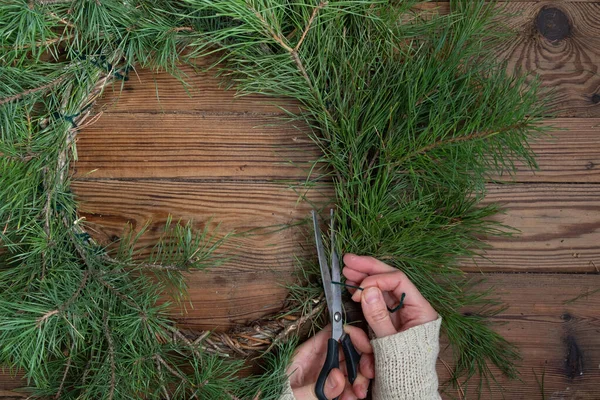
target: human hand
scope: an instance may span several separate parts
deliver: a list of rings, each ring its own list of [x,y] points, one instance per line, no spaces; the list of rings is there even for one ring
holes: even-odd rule
[[[378,338],[388,336],[437,319],[438,314],[403,272],[372,257],[346,254],[343,259],[345,266],[342,272],[346,279],[347,285],[364,287],[364,290],[349,289],[353,295],[352,299],[360,303],[366,320],[373,331]],[[402,293],[406,294],[403,307],[394,313],[388,312],[387,307],[394,308],[400,300]]]
[[[340,396],[340,400],[350,400],[365,399],[370,381],[374,376],[374,366],[373,351],[369,339],[364,331],[357,327],[347,325],[343,328],[349,336],[354,346],[361,354],[359,365],[359,371],[353,384],[351,386],[347,378],[343,351],[340,351],[340,369],[335,368],[330,372],[325,385],[324,392],[329,400]],[[331,335],[331,324],[298,347],[287,372],[290,377],[290,383],[295,398],[299,400],[316,400],[315,389],[316,382],[325,361],[327,353],[327,343]]]

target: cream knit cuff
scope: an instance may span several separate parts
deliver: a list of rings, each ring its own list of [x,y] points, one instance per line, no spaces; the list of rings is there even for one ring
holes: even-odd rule
[[[438,380],[436,370],[436,362],[439,350],[439,332],[442,320],[439,316],[436,320],[387,337],[374,339],[371,342],[374,351],[375,365],[375,379],[373,383],[373,399],[382,400],[425,400],[440,399],[438,392]]]

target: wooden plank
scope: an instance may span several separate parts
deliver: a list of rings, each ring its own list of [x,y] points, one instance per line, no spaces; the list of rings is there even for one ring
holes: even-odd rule
[[[308,137],[308,128],[265,116],[250,114],[156,114],[140,113],[130,114],[106,113],[93,125],[81,131],[77,142],[78,162],[73,165],[75,177],[112,178],[233,179],[271,180],[294,179],[306,179],[312,165],[320,156],[317,146]]]
[[[600,117],[600,75],[598,69],[600,58],[600,2],[596,0],[576,1],[525,1],[511,0],[498,2],[498,7],[504,8],[508,16],[500,20],[514,31],[516,36],[506,41],[496,49],[497,57],[508,62],[508,71],[529,74],[530,82],[537,75],[543,86],[553,92],[544,96],[544,100],[551,99],[548,103],[553,115],[568,117]],[[427,13],[448,13],[450,8],[448,2],[421,3],[418,7]]]
[[[186,220],[194,219],[200,227],[212,216],[211,227],[221,223],[220,232],[243,232],[269,226],[294,223],[308,215],[309,204],[303,203],[296,204],[297,196],[290,190],[274,184],[257,184],[238,182],[191,182],[102,180],[98,181],[76,181],[73,185],[75,193],[85,200],[80,209],[95,237],[104,244],[117,240],[127,222],[139,229],[148,219],[153,221],[148,234],[141,243],[150,244],[160,236],[160,229],[169,213]],[[488,259],[478,259],[476,263],[464,261],[465,270],[502,271],[531,271],[594,272],[600,264],[600,250],[597,245],[600,233],[600,216],[597,199],[600,194],[600,188],[593,185],[577,185],[566,187],[559,185],[500,185],[491,187],[489,200],[504,203],[508,213],[499,220],[522,230],[521,236],[513,239],[490,239],[491,248],[487,252]],[[242,321],[248,321],[276,310],[285,295],[284,290],[270,292],[289,277],[294,265],[295,256],[302,257],[310,254],[302,246],[308,236],[301,228],[293,228],[260,235],[234,237],[229,239],[223,249],[233,256],[229,262],[215,270],[215,275],[193,274],[190,281],[190,293],[194,309],[186,319],[195,326],[207,327],[214,323],[223,328]],[[227,288],[236,281],[240,288],[226,293],[216,293],[221,288]],[[326,201],[327,195],[315,194],[313,200]],[[226,297],[215,297],[204,289],[211,287],[215,294]],[[249,305],[249,299],[256,295],[255,304]]]
[[[499,179],[517,182],[558,183],[600,183],[600,119],[594,118],[560,118],[546,122],[552,127],[549,134],[532,141],[531,148],[536,154],[539,170],[532,170],[521,163],[516,164],[517,171],[514,177],[499,177]]]
[[[80,132],[77,145],[79,159],[73,166],[74,177],[113,178],[231,179],[240,180],[260,180],[305,179],[313,161],[320,157],[319,149],[307,136],[306,128],[258,115],[187,115],[137,113],[133,114],[118,114],[106,113],[95,124]],[[559,118],[547,122],[552,128],[548,135],[533,141],[531,147],[537,155],[539,170],[533,171],[518,163],[515,177],[498,177],[498,179],[520,182],[574,182],[585,183],[600,182],[600,119]]]
[[[506,214],[494,217],[497,221],[520,230],[521,234],[512,238],[489,238],[488,243],[492,247],[485,252],[486,259],[466,260],[461,264],[466,271],[508,271],[585,272],[598,272],[600,267],[600,204],[600,185],[573,185],[519,184],[517,185],[490,185],[486,203],[499,203],[505,207]]]
[[[199,59],[197,70],[185,64],[180,66],[179,79],[165,72],[155,72],[143,69],[131,71],[127,82],[117,81],[105,91],[103,98],[98,104],[98,109],[114,113],[179,113],[217,112],[226,113],[250,113],[283,114],[281,107],[292,110],[296,110],[298,106],[296,102],[289,99],[276,98],[259,95],[236,96],[235,90],[224,90],[222,80],[216,76],[216,71],[202,72],[208,65],[208,61]]]
[[[518,38],[508,41],[498,49],[498,57],[509,60],[509,69],[513,71],[521,70],[537,74],[543,86],[554,91],[550,105],[561,116],[596,117],[600,116],[600,75],[597,70],[600,60],[600,2],[555,2],[517,3],[509,3],[506,11],[517,14],[505,22],[517,30]]]
[[[481,399],[496,399],[527,400],[533,399],[592,400],[600,398],[600,299],[600,292],[596,292],[600,286],[600,275],[505,274],[485,275],[486,281],[482,288],[493,287],[498,298],[508,304],[509,308],[493,319],[499,323],[495,329],[520,349],[523,359],[519,369],[523,382],[510,382],[496,374],[503,388],[492,385],[490,393],[483,393]],[[438,374],[441,381],[446,381],[449,375],[442,363],[438,361]],[[444,399],[460,398],[456,389],[448,389]],[[466,387],[469,398],[477,398],[475,386]],[[452,356],[447,351],[442,353],[440,358],[451,364]],[[534,374],[540,379],[544,376],[544,390],[543,394]]]
[[[553,109],[559,116],[576,117],[600,117],[600,75],[598,71],[600,60],[600,1],[510,1],[499,4],[511,15],[502,21],[517,32],[517,36],[498,48],[498,57],[508,60],[509,71],[520,71],[538,75],[543,85],[555,92],[550,103]],[[117,82],[107,94],[101,104],[102,108],[111,112],[147,112],[151,113],[221,112],[281,113],[278,105],[295,109],[298,104],[288,99],[274,99],[263,96],[253,95],[234,99],[234,91],[219,90],[220,81],[211,71],[198,74],[189,66],[182,66],[182,77],[189,85],[186,92],[178,80],[165,73],[156,73],[146,70],[134,71],[120,93],[121,83]],[[444,13],[448,11],[448,4],[443,2],[423,4],[422,8]],[[206,67],[206,62],[200,60],[201,67]]]
[[[26,381],[23,377],[22,373],[16,375],[12,373],[6,368],[0,368],[0,398],[5,399],[14,397],[15,398],[27,397],[25,396],[13,391],[15,389],[26,386]]]
[[[240,234],[227,239],[221,250],[231,259],[209,273],[192,273],[188,280],[190,297],[193,307],[181,322],[203,329],[226,329],[236,324],[248,322],[279,310],[287,293],[281,285],[289,280],[296,263],[296,257],[303,258],[312,255],[311,247],[301,246],[309,237],[307,225],[281,229],[288,225],[297,223],[309,216],[311,205],[305,202],[298,202],[298,195],[284,185],[241,182],[192,182],[100,180],[96,181],[75,181],[72,186],[77,197],[82,200],[79,211],[88,225],[88,231],[100,242],[107,245],[118,240],[128,222],[138,230],[148,221],[152,221],[147,233],[140,242],[140,247],[156,243],[169,213],[184,220],[194,220],[199,229],[208,224],[210,229],[218,229],[219,235],[233,232]],[[312,202],[325,203],[333,193],[327,189],[322,192],[316,190],[308,195]]]

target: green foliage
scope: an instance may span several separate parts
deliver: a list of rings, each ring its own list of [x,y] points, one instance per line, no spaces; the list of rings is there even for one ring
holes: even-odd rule
[[[69,185],[69,160],[77,157],[74,138],[108,79],[125,81],[131,68],[148,67],[177,73],[177,63],[209,55],[218,56],[221,76],[241,94],[257,93],[295,98],[303,110],[288,117],[312,128],[311,137],[323,152],[324,173],[314,183],[334,181],[341,251],[373,255],[405,271],[444,318],[444,330],[453,346],[456,364],[455,378],[477,374],[490,377],[489,364],[514,378],[517,350],[490,328],[485,317],[503,309],[485,294],[474,291],[455,266],[459,257],[476,255],[486,235],[503,234],[504,229],[488,220],[498,208],[479,204],[485,193],[484,182],[491,176],[512,172],[514,159],[536,166],[527,140],[540,130],[538,123],[542,110],[535,85],[525,87],[523,78],[508,75],[489,49],[506,35],[495,18],[497,11],[484,1],[453,0],[448,16],[415,11],[416,1],[385,1],[187,0],[182,2],[136,0],[68,1],[7,0],[0,10],[0,285],[0,363],[25,370],[34,395],[67,398],[162,398],[252,398],[258,393],[265,398],[277,398],[293,344],[284,345],[275,356],[266,355],[267,373],[246,379],[233,379],[243,364],[207,354],[181,337],[157,297],[167,289],[179,300],[186,289],[180,272],[218,264],[212,253],[222,243],[212,232],[195,232],[190,224],[167,224],[162,240],[152,249],[139,249],[138,233],[129,233],[116,249],[103,248],[89,239]],[[296,295],[302,302],[314,298],[311,287]],[[466,305],[479,310],[467,316],[460,311]]]

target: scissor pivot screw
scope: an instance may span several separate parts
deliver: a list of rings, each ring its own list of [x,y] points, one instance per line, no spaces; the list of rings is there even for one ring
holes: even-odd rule
[[[337,311],[334,315],[334,320],[335,322],[339,322],[341,319],[341,314],[338,312]]]

